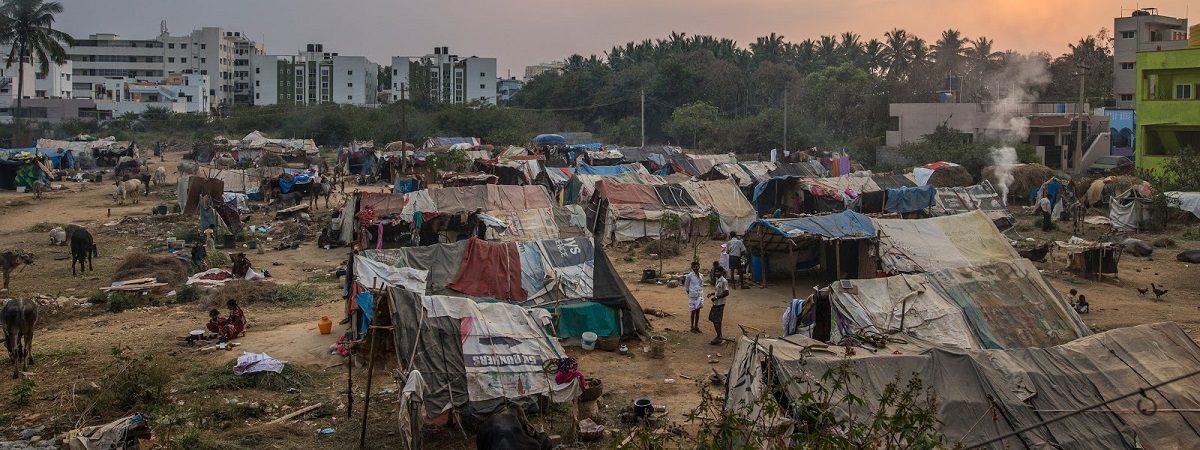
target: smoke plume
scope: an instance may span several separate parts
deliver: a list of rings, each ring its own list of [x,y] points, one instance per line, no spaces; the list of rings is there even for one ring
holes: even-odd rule
[[[1010,185],[1013,180],[1012,171],[1019,162],[1014,146],[1029,138],[1029,105],[1038,99],[1038,90],[1051,80],[1045,59],[1032,55],[1021,55],[1009,54],[1005,68],[991,83],[998,92],[992,93],[1000,99],[993,104],[985,135],[998,144],[990,150],[990,157],[1003,199],[1006,205]]]

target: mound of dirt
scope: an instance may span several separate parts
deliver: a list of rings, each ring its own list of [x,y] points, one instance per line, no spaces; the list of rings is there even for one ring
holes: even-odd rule
[[[188,277],[188,263],[170,254],[133,253],[126,256],[113,274],[113,281],[119,281],[153,277],[159,282],[166,283],[170,286],[175,286],[185,281]]]

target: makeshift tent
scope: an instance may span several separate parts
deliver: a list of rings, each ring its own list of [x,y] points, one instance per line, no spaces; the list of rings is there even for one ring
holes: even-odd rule
[[[1109,221],[1117,231],[1140,231],[1146,229],[1152,219],[1152,208],[1153,200],[1151,196],[1145,195],[1142,189],[1131,188],[1111,198],[1110,203]]]
[[[1098,278],[1102,276],[1111,276],[1116,277],[1118,273],[1118,266],[1123,247],[1118,244],[1110,242],[1094,242],[1073,236],[1067,241],[1055,241],[1055,252],[1064,252],[1066,259],[1066,269],[1079,274],[1086,278]]]
[[[1168,206],[1190,213],[1195,217],[1200,218],[1200,192],[1187,192],[1172,191],[1164,193],[1168,200]]]
[[[1006,231],[1015,226],[1016,221],[998,193],[997,193],[989,181],[984,181],[980,184],[966,187],[938,188],[934,205],[931,209],[931,215],[936,216],[954,215],[976,210],[982,211],[996,226],[1000,231]]]
[[[907,273],[930,272],[948,268],[985,264],[1019,258],[1016,251],[982,211],[977,210],[963,214],[923,219],[872,219],[879,235],[879,256],[883,269],[891,273]]]
[[[629,292],[605,253],[587,237],[575,238],[497,243],[472,239],[449,244],[381,250],[366,250],[355,256],[355,270],[352,276],[360,283],[384,283],[389,285],[412,274],[426,274],[422,290],[428,294],[468,295],[476,298],[502,300],[540,306],[557,311],[557,328],[559,338],[576,338],[588,330],[603,336],[648,336],[649,326],[637,301]],[[367,270],[361,270],[358,262],[366,260],[377,263],[363,265]],[[596,309],[586,304],[601,304],[605,309]],[[414,270],[406,274],[396,273],[405,268]]]
[[[179,205],[184,214],[191,214],[196,213],[201,194],[205,194],[214,199],[224,199],[224,182],[219,179],[207,178],[196,176],[184,175],[181,176],[177,185],[177,196]]]
[[[610,175],[593,175],[574,173],[563,188],[562,199],[563,204],[585,203],[591,200],[596,191],[596,183],[602,180],[607,180],[624,183],[639,184],[665,184],[666,180],[662,176],[652,175],[638,171],[627,170],[621,173]]]
[[[1176,323],[1159,323],[1116,329],[1049,348],[959,351],[934,348],[921,353],[860,352],[854,357],[811,355],[789,340],[740,338],[728,382],[727,408],[746,408],[759,398],[757,394],[782,386],[791,399],[812,391],[825,373],[848,363],[848,370],[856,375],[848,388],[827,386],[836,394],[847,391],[866,401],[860,405],[834,398],[831,403],[841,405],[834,414],[870,422],[888,385],[904,387],[915,377],[927,391],[936,394],[936,428],[946,436],[948,446],[977,444],[1028,427],[1027,431],[984,447],[994,449],[1027,448],[1191,448],[1200,438],[1200,422],[1192,411],[1200,407],[1195,391],[1200,390],[1200,377],[1190,377],[1155,388],[1151,386],[1194,372],[1200,360],[1200,349]],[[1043,426],[1033,426],[1077,409],[1086,411]],[[1104,407],[1089,409],[1093,404],[1116,400]],[[1157,407],[1157,413],[1143,414],[1140,410]],[[1144,394],[1115,399],[1145,389]],[[763,385],[771,379],[781,385]]]
[[[718,229],[723,236],[731,232],[743,233],[756,219],[756,214],[753,207],[733,182],[729,181],[704,181],[690,182],[680,183],[687,191],[698,206],[717,214],[720,225]]]
[[[794,284],[795,271],[819,267],[823,269],[827,277],[835,279],[869,277],[874,277],[876,262],[870,255],[877,232],[870,218],[852,211],[844,211],[837,214],[786,219],[760,219],[752,224],[745,233],[746,243],[753,253],[764,259],[781,260],[783,251],[787,253],[790,266],[775,263],[774,267],[788,267]],[[766,282],[764,274],[762,281]]]
[[[577,379],[567,384],[556,384],[553,373],[543,370],[547,363],[565,357],[566,353],[544,328],[550,323],[550,313],[543,309],[500,303],[479,303],[466,298],[443,296],[424,296],[399,288],[387,290],[397,362],[405,373],[418,372],[424,388],[421,393],[427,420],[443,423],[450,410],[457,408],[469,415],[489,413],[503,406],[507,401],[542,394],[555,402],[571,401],[583,391]]]
[[[746,188],[751,188],[761,180],[749,169],[741,164],[733,163],[721,163],[714,165],[713,169],[697,178],[701,180],[719,180],[732,179],[739,187]]]
[[[1046,347],[1065,343],[1090,333],[1071,307],[1043,277],[1029,260],[1017,259],[978,266],[952,268],[924,274],[904,275],[868,280],[843,280],[830,286],[832,297],[832,342],[867,334],[885,335],[902,331],[934,346],[968,349]]]
[[[711,181],[648,185],[616,182],[609,179],[599,180],[591,203],[597,210],[593,231],[607,242],[623,242],[646,237],[656,238],[660,236],[662,218],[668,214],[673,214],[681,218],[681,231],[701,234],[710,231],[707,225],[688,225],[692,220],[704,218],[712,214],[716,215],[719,225],[715,230],[724,235],[732,231],[741,232],[754,221],[755,214],[749,203],[731,181]]]
[[[566,139],[563,136],[555,134],[541,134],[534,137],[532,143],[534,146],[551,145],[567,145]]]
[[[423,143],[422,148],[448,148],[460,144],[464,144],[472,147],[480,145],[480,141],[478,138],[468,137],[430,137]]]
[[[828,172],[818,161],[812,160],[803,162],[789,163],[772,163],[776,166],[768,172],[771,177],[792,176],[819,178],[826,176]]]
[[[890,188],[886,190],[884,211],[892,213],[908,213],[925,210],[934,205],[935,199],[936,189],[930,185],[918,187],[908,187]]]

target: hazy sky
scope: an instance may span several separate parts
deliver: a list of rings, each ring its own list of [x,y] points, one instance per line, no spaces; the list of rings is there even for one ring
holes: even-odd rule
[[[1068,44],[1103,27],[1111,30],[1114,18],[1138,3],[1112,0],[606,0],[202,0],[60,0],[65,9],[57,27],[80,38],[95,32],[114,32],[129,38],[157,37],[160,21],[165,19],[172,34],[182,34],[200,26],[215,26],[244,32],[265,43],[270,54],[291,54],[308,42],[324,43],[326,51],[367,56],[376,63],[389,64],[391,55],[425,55],[435,46],[449,46],[456,55],[497,57],[501,77],[509,70],[521,78],[524,65],[562,59],[574,53],[601,55],[614,45],[649,38],[663,38],[672,31],[730,37],[744,47],[756,37],[776,32],[791,42],[850,30],[870,39],[898,26],[933,42],[944,29],[954,27],[969,37],[984,35],[995,40],[997,49],[1045,50],[1058,55]],[[1160,0],[1145,3],[1159,7],[1161,14],[1181,17],[1190,13],[1188,0]]]

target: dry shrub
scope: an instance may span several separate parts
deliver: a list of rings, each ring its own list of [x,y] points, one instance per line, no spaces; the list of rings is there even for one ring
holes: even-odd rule
[[[929,180],[928,184],[938,187],[964,187],[974,185],[974,179],[966,168],[962,166],[944,166],[934,171]]]
[[[188,263],[170,254],[133,253],[126,256],[113,275],[113,281],[119,281],[143,278],[155,278],[158,282],[166,283],[170,286],[178,285],[188,278]]]
[[[1009,186],[1009,197],[1017,199],[1027,199],[1030,192],[1039,187],[1054,176],[1053,170],[1043,165],[1034,163],[1035,164],[1022,164],[1014,166],[1010,172],[1013,177],[1013,181]],[[982,179],[987,180],[999,191],[1000,184],[996,174],[996,166],[986,166],[981,173]]]
[[[678,256],[681,252],[681,244],[677,241],[673,239],[658,239],[647,243],[643,249],[644,252],[647,256],[652,255],[658,255],[664,258],[668,258]]]
[[[202,303],[208,308],[223,308],[229,300],[235,300],[242,306],[258,303],[272,303],[275,293],[279,286],[273,282],[259,280],[255,281],[247,280],[234,280],[211,290]]]

